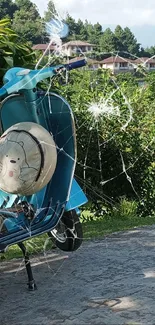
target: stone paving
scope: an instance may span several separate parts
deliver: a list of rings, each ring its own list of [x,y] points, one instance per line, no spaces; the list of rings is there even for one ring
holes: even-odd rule
[[[38,290],[34,292],[28,292],[26,286],[26,275],[20,260],[14,260],[10,262],[1,262],[0,269],[0,281],[1,285],[0,306],[0,325],[100,325],[155,325],[155,226],[151,226],[113,234],[101,240],[93,241],[85,241],[79,250],[70,254],[67,254],[56,249],[45,256],[41,255],[33,259],[33,268],[34,276],[38,286]]]

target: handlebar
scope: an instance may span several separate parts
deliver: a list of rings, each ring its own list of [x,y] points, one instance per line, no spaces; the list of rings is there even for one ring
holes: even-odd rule
[[[66,69],[70,71],[71,70],[85,66],[87,63],[86,59],[82,59],[77,61],[64,65],[66,68]]]
[[[19,92],[21,90],[31,90],[35,88],[38,82],[39,82],[47,78],[55,76],[59,73],[65,70],[71,70],[85,66],[87,62],[86,62],[85,58],[80,60],[72,63],[61,65],[60,65],[53,67],[43,68],[39,70],[32,70],[21,68],[12,68],[7,71],[3,79],[4,83],[4,85],[0,90],[0,98],[4,97],[4,98],[8,95]]]

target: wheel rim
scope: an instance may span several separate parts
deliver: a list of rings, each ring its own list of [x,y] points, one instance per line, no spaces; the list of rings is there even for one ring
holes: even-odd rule
[[[61,221],[60,221],[58,225],[51,231],[51,233],[55,239],[62,243],[65,243],[66,239],[67,239],[66,228],[65,224]]]

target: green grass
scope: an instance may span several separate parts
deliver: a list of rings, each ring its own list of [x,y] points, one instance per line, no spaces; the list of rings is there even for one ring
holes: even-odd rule
[[[137,227],[155,224],[155,217],[149,217],[143,218],[135,217],[133,218],[124,219],[122,218],[118,219],[110,218],[106,218],[102,220],[90,221],[83,224],[84,238],[87,239],[94,239],[103,238],[105,235],[120,231],[123,231]]]
[[[90,221],[83,223],[83,234],[84,240],[92,239],[96,239],[103,238],[105,235],[110,234],[119,231],[123,231],[137,227],[155,224],[155,217],[150,217],[142,218],[138,217],[126,218],[120,217],[122,218],[118,218],[110,217],[112,218],[108,218],[98,219],[94,221]],[[45,234],[38,237],[33,238],[26,242],[26,246],[30,254],[37,254],[44,251],[45,247],[44,248],[46,242],[46,250],[52,249],[53,245],[51,240],[48,240],[48,238],[47,234]],[[22,254],[20,250],[17,245],[16,245],[9,247],[9,248],[5,254],[6,255],[1,255],[1,258],[10,259],[15,258],[22,257]]]
[[[25,242],[25,244],[29,253],[32,254],[37,254],[46,250],[52,249],[53,245],[52,241],[50,239],[47,234],[45,234],[38,237],[35,237]],[[9,260],[13,258],[17,258],[22,257],[22,253],[17,244],[9,247],[5,254],[2,254],[0,258]],[[46,248],[45,246],[46,243]]]

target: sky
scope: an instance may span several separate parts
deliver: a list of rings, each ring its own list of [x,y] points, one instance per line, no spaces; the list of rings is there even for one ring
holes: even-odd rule
[[[109,27],[113,30],[117,24],[121,25],[123,27],[128,26],[132,30],[135,35],[137,39],[144,47],[148,46],[155,45],[155,0],[90,0],[55,0],[54,2],[57,9],[61,16],[64,18],[67,11],[75,19],[80,19],[84,20],[86,19],[92,23],[98,22],[102,25],[104,29]],[[47,7],[48,0],[32,0],[37,6],[42,16]]]

